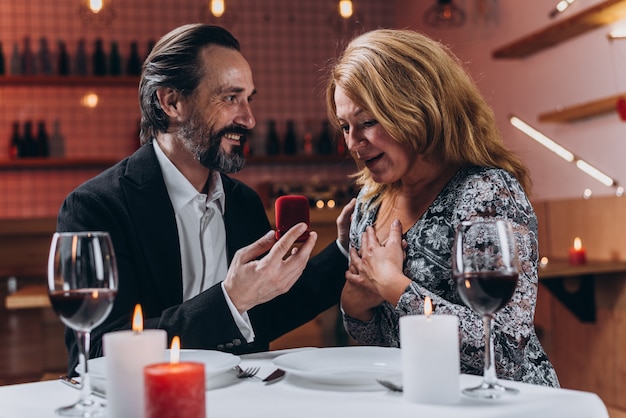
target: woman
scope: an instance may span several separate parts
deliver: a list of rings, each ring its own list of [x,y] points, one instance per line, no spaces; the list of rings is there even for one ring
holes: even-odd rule
[[[530,189],[529,175],[521,160],[505,148],[491,110],[456,58],[442,45],[413,31],[382,29],[363,34],[352,41],[332,68],[326,94],[330,118],[343,133],[346,144],[359,168],[357,179],[362,187],[352,219],[350,263],[342,298],[345,325],[350,335],[362,344],[399,347],[399,316],[422,314],[424,297],[431,297],[438,314],[453,314],[459,318],[461,338],[461,372],[479,375],[483,374],[484,354],[482,319],[464,304],[457,293],[451,270],[451,245],[456,228],[462,221],[489,218],[507,219],[512,222],[519,251],[521,270],[518,287],[510,303],[495,316],[494,329],[497,375],[501,378],[558,387],[558,379],[535,333],[533,321],[537,292],[537,219],[527,196]]]

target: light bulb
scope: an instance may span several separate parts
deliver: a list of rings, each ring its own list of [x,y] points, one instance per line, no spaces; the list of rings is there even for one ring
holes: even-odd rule
[[[347,19],[351,17],[353,13],[353,8],[352,1],[350,0],[340,0],[339,3],[339,14],[340,14],[342,18]]]
[[[225,1],[223,0],[211,0],[210,4],[210,8],[211,12],[214,16],[218,18],[222,16],[224,14],[225,10]]]
[[[89,9],[95,14],[99,13],[103,8],[103,0],[89,0]]]

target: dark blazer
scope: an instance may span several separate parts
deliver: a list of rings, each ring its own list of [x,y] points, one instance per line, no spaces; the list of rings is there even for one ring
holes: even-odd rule
[[[180,249],[175,215],[153,147],[149,144],[141,147],[134,154],[81,185],[66,198],[59,212],[57,231],[108,231],[112,239],[117,260],[119,276],[118,293],[111,313],[106,320],[93,331],[90,357],[102,356],[101,335],[114,330],[129,329],[133,309],[136,303],[142,304],[145,328],[159,328],[167,330],[169,339],[176,335],[180,336],[182,348],[218,349],[239,354],[267,350],[271,341],[314,318],[318,313],[338,303],[348,262],[334,242],[310,260],[303,274],[289,292],[250,310],[249,315],[255,334],[255,340],[250,344],[245,341],[233,319],[219,284],[183,303]],[[229,263],[237,250],[255,241],[271,228],[259,196],[249,186],[222,174],[225,193],[225,222]],[[69,354],[68,371],[73,375],[78,358],[74,333],[68,329],[65,334]]]

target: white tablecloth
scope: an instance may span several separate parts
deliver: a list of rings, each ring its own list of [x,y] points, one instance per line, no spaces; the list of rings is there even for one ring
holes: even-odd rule
[[[562,389],[555,389],[515,382],[505,382],[510,386],[519,388],[520,395],[501,400],[479,401],[463,397],[460,403],[452,406],[439,406],[414,404],[404,401],[401,394],[383,390],[365,391],[339,390],[328,387],[313,385],[295,376],[287,375],[284,379],[269,385],[263,384],[259,378],[237,379],[231,376],[217,383],[207,391],[207,416],[213,418],[233,417],[330,418],[358,417],[362,418],[419,417],[429,418],[466,417],[496,417],[553,418],[558,417],[577,418],[608,418],[606,407],[597,395],[592,393]],[[0,418],[56,418],[54,408],[73,403],[80,393],[57,380],[0,387]],[[251,365],[263,366],[259,376],[264,377],[274,369],[270,359],[277,355],[275,351],[242,357],[242,368]],[[480,377],[463,375],[461,379],[461,387],[476,386],[480,381]]]

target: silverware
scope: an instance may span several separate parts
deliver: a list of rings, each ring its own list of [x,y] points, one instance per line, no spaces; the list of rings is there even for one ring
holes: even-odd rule
[[[260,369],[260,367],[249,367],[245,369],[242,369],[238,364],[235,368],[237,375],[238,378],[250,378],[256,376]]]
[[[82,389],[82,384],[78,381],[66,375],[59,376],[60,381],[68,386],[78,390]],[[96,396],[106,399],[106,395],[104,391],[92,386],[91,393]]]
[[[285,371],[281,369],[277,369],[261,381],[265,382],[263,383],[269,384],[274,383],[278,381],[285,376]]]
[[[400,385],[390,381],[382,379],[376,379],[377,382],[384,387],[394,392],[403,392],[403,387]]]

